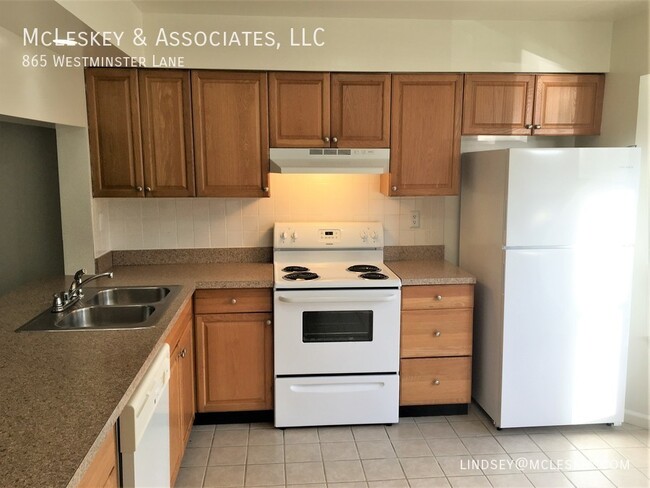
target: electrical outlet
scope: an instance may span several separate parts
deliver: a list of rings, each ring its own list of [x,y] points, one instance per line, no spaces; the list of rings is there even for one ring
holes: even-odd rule
[[[420,211],[416,210],[413,210],[410,215],[410,228],[420,228]]]

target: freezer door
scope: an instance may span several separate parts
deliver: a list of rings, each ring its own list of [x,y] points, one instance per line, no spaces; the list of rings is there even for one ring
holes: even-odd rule
[[[505,241],[506,247],[545,246],[567,246],[599,244],[621,245],[634,243],[639,167],[638,149],[634,148],[545,148],[541,149],[510,149],[508,182],[507,227]]]
[[[559,249],[506,251],[503,351],[503,372],[501,417],[497,424],[501,427],[514,427],[622,422],[626,372],[633,248],[579,250]]]

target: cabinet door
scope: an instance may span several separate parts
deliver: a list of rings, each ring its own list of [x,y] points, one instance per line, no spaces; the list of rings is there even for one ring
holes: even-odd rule
[[[267,73],[252,72],[192,71],[192,98],[194,129],[194,143],[196,163],[197,196],[250,197],[268,196],[268,136]]]
[[[178,346],[170,352],[170,369],[169,392],[169,409],[170,431],[170,484],[173,486],[180,467],[180,464],[183,456],[184,446],[182,442],[181,423],[181,376],[180,372],[181,368],[180,364],[181,360]]]
[[[186,322],[185,330],[179,342],[180,367],[179,371],[180,385],[180,432],[183,446],[187,445],[193,424],[195,409],[194,368],[193,331],[193,318],[191,315]]]
[[[381,176],[381,191],[388,195],[403,196],[448,195],[457,194],[459,190],[460,168],[460,144],[462,81],[462,75],[392,75],[391,151],[390,174]]]
[[[464,81],[464,92],[462,134],[467,135],[492,134],[497,135],[530,135],[532,126],[535,79],[535,75],[503,74],[466,74]]]
[[[442,358],[402,359],[400,363],[400,405],[427,405],[465,403],[471,402],[471,357],[459,357],[457,358]]]
[[[190,76],[187,70],[139,70],[140,108],[142,128],[145,191],[147,196],[176,197],[194,196],[194,171],[190,93]]]
[[[98,450],[95,456],[78,485],[79,488],[118,488],[119,484],[119,475],[117,465],[117,440],[115,430],[114,426]]]
[[[269,76],[270,108],[270,133],[271,147],[329,147],[330,125],[330,73],[300,73],[270,72]]]
[[[331,75],[331,141],[333,147],[388,148],[390,143],[390,104],[391,82],[390,74],[358,74],[338,73]]]
[[[600,133],[605,75],[538,75],[536,81],[534,128],[533,135],[596,135]]]
[[[220,314],[196,316],[197,363],[197,389],[198,411],[203,412],[258,410],[272,409],[273,403],[272,395],[273,371],[273,352],[272,315],[267,313],[255,313],[253,314]]]
[[[93,197],[125,197],[144,196],[142,157],[138,94],[137,71],[133,69],[94,68],[85,70],[89,137],[92,177]]]

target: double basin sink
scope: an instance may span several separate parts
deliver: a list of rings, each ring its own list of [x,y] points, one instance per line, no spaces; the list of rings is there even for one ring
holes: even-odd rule
[[[159,316],[167,307],[171,297],[179,291],[180,286],[144,286],[132,287],[84,288],[84,297],[69,309],[56,313],[47,310],[19,328],[16,332],[29,331],[97,330],[139,329],[153,326]]]

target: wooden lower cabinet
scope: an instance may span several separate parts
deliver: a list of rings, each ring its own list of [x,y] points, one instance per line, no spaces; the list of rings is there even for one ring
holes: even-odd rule
[[[167,340],[171,350],[170,359],[169,406],[170,424],[170,466],[171,486],[173,486],[180,467],[181,462],[192,428],[195,410],[193,335],[193,326],[192,301],[190,300],[184,307],[180,317],[171,332]]]
[[[401,383],[400,394],[400,405],[425,405],[471,403],[471,357],[463,357],[453,358],[442,358],[404,359],[400,361],[400,379]]]
[[[92,462],[86,471],[78,486],[80,488],[119,488],[119,482],[118,457],[116,430],[114,426],[100,447]]]

